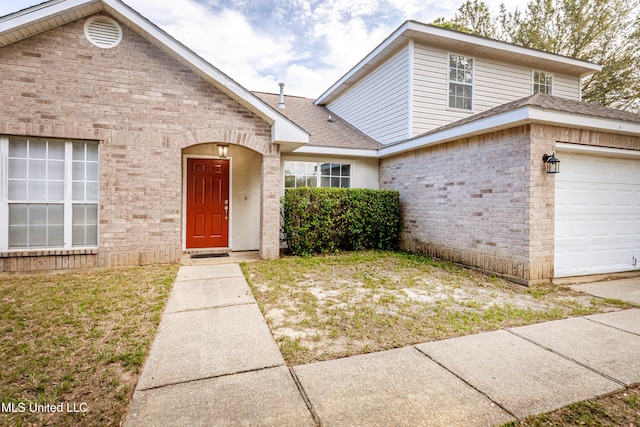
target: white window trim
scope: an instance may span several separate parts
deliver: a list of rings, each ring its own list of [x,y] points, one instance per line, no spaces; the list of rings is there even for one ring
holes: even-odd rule
[[[98,207],[98,222],[96,227],[97,231],[97,242],[95,246],[82,246],[74,247],[72,238],[73,218],[72,181],[73,161],[73,140],[67,139],[57,139],[65,143],[65,180],[64,199],[63,204],[64,208],[64,234],[62,247],[31,248],[13,248],[9,249],[9,235],[8,231],[9,227],[8,214],[9,209],[8,194],[8,178],[9,138],[6,136],[0,136],[0,178],[0,230],[4,230],[0,235],[0,251],[5,252],[55,251],[57,250],[72,251],[90,249],[96,249],[99,247],[100,223],[100,205],[99,192],[96,204]],[[100,157],[100,147],[98,142],[98,160]]]
[[[0,230],[4,230],[0,234],[0,251],[4,252],[8,250],[8,171],[8,137],[0,136]]]
[[[447,60],[446,69],[447,74],[446,101],[445,99],[446,109],[449,110],[463,112],[473,112],[475,107],[475,75],[476,77],[475,68],[476,62],[476,58],[468,55],[453,53],[449,52],[447,56]],[[472,60],[471,74],[472,72],[472,80],[471,84],[467,83],[450,80],[450,70],[451,55],[465,57]],[[471,87],[471,109],[457,108],[449,106],[450,92],[450,83],[465,85]]]
[[[283,158],[281,164],[281,188],[283,196],[286,189],[285,184],[285,162],[289,161],[292,162],[297,162],[314,163],[318,166],[318,170],[316,173],[316,177],[317,183],[320,183],[321,172],[319,166],[325,163],[345,165],[350,165],[350,188],[359,188],[355,184],[355,179],[357,167],[357,161],[349,159],[339,159],[339,160],[327,158],[318,159],[300,158]],[[332,187],[323,187],[327,189]],[[320,186],[315,187],[320,189]]]
[[[553,95],[554,89],[555,77],[554,73],[552,73],[540,70],[532,70],[531,77],[531,93],[535,95],[535,84],[536,86],[535,78],[535,74],[538,73],[543,73],[543,74],[551,76],[551,80],[550,93],[547,95]]]

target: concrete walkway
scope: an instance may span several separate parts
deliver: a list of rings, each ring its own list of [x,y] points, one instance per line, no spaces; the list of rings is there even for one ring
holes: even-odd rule
[[[640,381],[640,308],[532,325],[289,368],[285,364],[244,278],[237,264],[181,266],[148,359],[145,364],[125,420],[125,426],[389,426],[488,426],[501,424],[623,389]],[[624,299],[640,290],[640,277],[625,283],[615,298]]]

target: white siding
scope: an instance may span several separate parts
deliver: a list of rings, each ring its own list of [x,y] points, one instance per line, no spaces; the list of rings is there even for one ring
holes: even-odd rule
[[[409,134],[409,76],[410,50],[408,46],[400,51],[357,83],[338,99],[327,106],[333,112],[350,123],[369,136],[384,144],[405,140]]]
[[[417,44],[415,48],[413,89],[414,93],[412,137],[417,135],[497,106],[532,95],[532,68],[512,65],[471,55],[474,59],[473,111],[464,111],[449,109],[447,105],[447,89],[448,53],[467,55],[463,52],[451,52]],[[579,100],[579,78],[554,74],[553,95],[562,97]]]

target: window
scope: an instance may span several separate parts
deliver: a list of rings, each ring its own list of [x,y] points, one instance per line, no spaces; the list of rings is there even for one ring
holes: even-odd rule
[[[449,108],[472,110],[473,106],[473,58],[451,54],[449,56],[449,74],[448,78],[449,82],[449,97],[448,104]]]
[[[325,163],[292,161],[285,161],[285,189],[303,187],[329,187],[350,188],[351,180],[351,164],[345,164]]]
[[[6,181],[6,198],[0,206],[0,223],[8,231],[5,238],[0,237],[0,248],[17,249],[46,248],[64,248],[97,246],[98,204],[98,144],[94,142],[68,141],[48,139],[10,137],[6,138],[0,137],[0,154],[7,153],[8,171]]]
[[[553,78],[552,74],[539,71],[533,71],[533,94],[540,93],[552,95]]]

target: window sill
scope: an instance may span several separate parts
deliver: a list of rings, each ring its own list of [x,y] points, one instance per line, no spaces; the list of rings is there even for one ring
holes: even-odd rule
[[[78,248],[74,249],[23,249],[11,250],[0,252],[0,258],[34,257],[49,256],[58,256],[81,255],[96,255],[98,252],[98,248]]]

